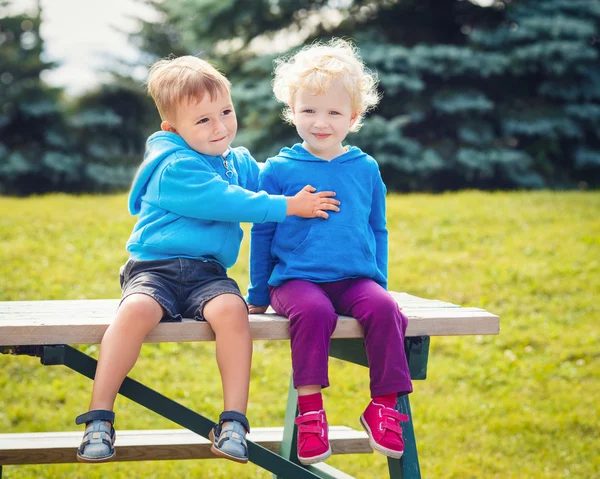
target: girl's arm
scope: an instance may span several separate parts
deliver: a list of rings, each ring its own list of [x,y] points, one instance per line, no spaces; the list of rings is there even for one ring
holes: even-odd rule
[[[252,306],[268,306],[270,302],[268,287],[268,283],[274,264],[271,252],[272,243],[277,224],[273,222],[254,224],[251,230],[250,247],[250,284],[248,290],[247,302]],[[273,165],[267,161],[259,176],[259,189],[271,194],[277,195],[283,193],[275,177]]]
[[[369,223],[375,235],[376,247],[376,260],[378,268],[385,279],[385,283],[378,283],[387,290],[388,266],[388,231],[386,227],[386,188],[381,177],[379,170],[377,170],[377,175],[375,179],[375,184],[373,190],[373,194],[371,212],[369,219]]]

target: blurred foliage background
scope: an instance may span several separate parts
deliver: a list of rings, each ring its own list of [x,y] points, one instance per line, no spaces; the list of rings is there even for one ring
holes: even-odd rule
[[[600,2],[593,0],[323,0],[170,0],[138,0],[158,13],[156,21],[139,20],[139,30],[129,38],[141,53],[136,63],[117,65],[110,82],[77,98],[67,97],[60,88],[51,88],[41,80],[40,73],[57,66],[42,60],[44,43],[39,34],[44,12],[2,15],[11,1],[0,1],[0,194],[24,195],[48,192],[103,192],[126,189],[142,156],[146,136],[159,127],[159,117],[142,84],[128,73],[168,55],[195,54],[207,59],[227,74],[234,86],[233,96],[241,126],[235,144],[247,146],[260,162],[297,140],[296,131],[280,119],[281,106],[276,103],[270,87],[273,59],[312,41],[339,36],[355,40],[368,66],[379,75],[383,102],[366,120],[363,130],[347,140],[376,157],[390,191],[437,191],[465,189],[597,188],[600,184]]]

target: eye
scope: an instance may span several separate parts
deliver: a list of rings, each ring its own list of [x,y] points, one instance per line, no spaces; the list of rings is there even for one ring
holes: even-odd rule
[[[203,118],[199,120],[198,120],[196,124],[204,124],[208,122],[210,120],[207,118]]]
[[[342,114],[336,111],[330,111],[330,114],[333,115],[339,115]]]
[[[302,110],[302,114],[303,113],[311,114],[314,113],[314,110],[312,109],[306,109]]]
[[[233,113],[233,110],[231,109],[227,109],[222,112],[223,117],[224,116],[229,115]]]

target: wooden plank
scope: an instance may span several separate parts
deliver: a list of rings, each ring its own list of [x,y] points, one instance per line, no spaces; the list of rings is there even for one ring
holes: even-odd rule
[[[0,302],[0,346],[58,344],[99,344],[106,329],[112,320],[118,305],[118,300],[57,300],[53,301]],[[423,299],[400,293],[392,293],[409,319],[407,336],[431,336],[499,334],[499,317],[482,309],[474,308],[463,308],[453,304]],[[183,322],[160,323],[144,341],[153,342],[214,341],[214,334],[208,323],[189,320]],[[253,340],[289,340],[289,321],[270,310],[266,314],[250,316],[250,326]],[[351,338],[362,337],[362,328],[355,319],[341,316],[333,336],[335,338]]]
[[[186,429],[174,429],[172,430],[159,430],[117,431],[116,452],[115,461],[168,460],[195,459],[217,459],[210,450],[210,441]],[[0,465],[48,464],[57,463],[76,463],[76,450],[80,443],[83,431],[76,432],[30,433],[0,434]],[[343,426],[330,426],[330,440],[333,454],[372,453],[366,433]],[[271,428],[254,428],[247,438],[272,451],[278,452],[283,435],[283,427],[273,427]]]

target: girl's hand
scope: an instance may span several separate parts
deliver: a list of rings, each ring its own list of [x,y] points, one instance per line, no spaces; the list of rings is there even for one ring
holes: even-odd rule
[[[261,314],[265,313],[268,308],[268,306],[256,306],[249,304],[248,305],[249,313],[252,314]]]

